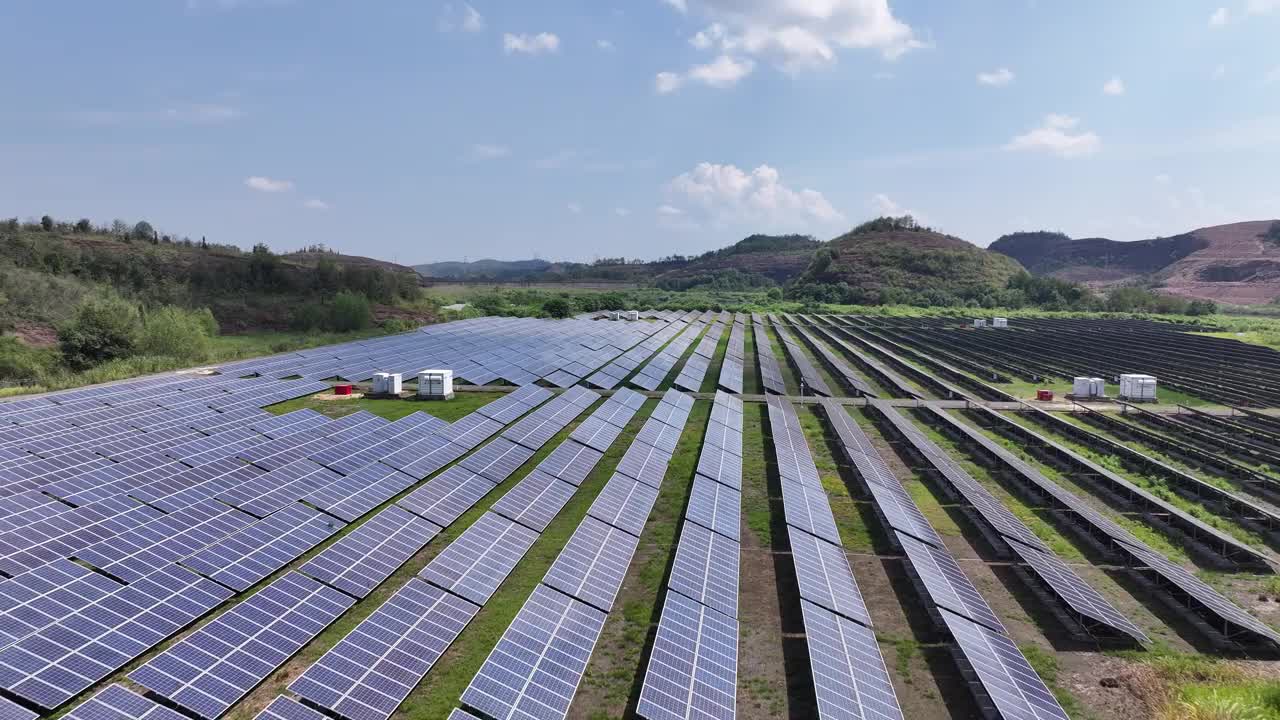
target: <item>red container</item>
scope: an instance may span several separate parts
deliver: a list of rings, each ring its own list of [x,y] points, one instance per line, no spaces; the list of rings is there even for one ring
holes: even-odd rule
[[[1039,401],[1050,401],[1054,400],[1054,392],[1050,390],[1046,390],[1042,389],[1037,391],[1036,399]]]
[[[348,383],[334,384],[334,394],[340,396],[348,396],[352,394],[353,386]]]

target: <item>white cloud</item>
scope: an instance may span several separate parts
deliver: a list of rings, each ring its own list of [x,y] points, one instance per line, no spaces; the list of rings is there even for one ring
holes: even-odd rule
[[[1155,182],[1160,185],[1169,185],[1172,181],[1171,177],[1167,174],[1162,173],[1157,175],[1153,178]]]
[[[977,82],[982,85],[1001,87],[1009,84],[1014,80],[1015,76],[1013,72],[1007,68],[1002,67],[993,72],[981,72],[977,74]]]
[[[695,209],[716,225],[745,224],[794,227],[844,222],[845,218],[820,192],[809,189],[795,190],[781,183],[779,172],[766,164],[748,173],[732,165],[723,165],[703,162],[693,169],[674,178],[665,185],[665,193],[670,201],[669,208],[681,211],[681,216],[688,210]],[[669,217],[674,214],[660,209],[659,213]]]
[[[294,182],[287,180],[274,179],[262,176],[252,176],[245,179],[244,184],[251,189],[262,192],[273,193],[278,193],[291,191],[294,187]]]
[[[668,94],[680,88],[688,81],[700,82],[709,86],[722,89],[732,87],[755,70],[755,62],[748,58],[737,58],[727,55],[721,55],[711,62],[703,65],[693,66],[684,76],[671,72],[660,72],[655,79],[655,89],[660,94]]]
[[[1118,76],[1114,76],[1104,84],[1102,88],[1103,93],[1110,96],[1120,96],[1125,94],[1126,88],[1122,79]]]
[[[582,214],[583,210],[582,206],[575,202],[571,202],[567,204],[567,209],[571,214],[578,215]]]
[[[1280,0],[1249,0],[1246,6],[1246,13],[1252,15],[1265,15],[1280,10]]]
[[[1057,114],[1051,114],[1045,117],[1043,125],[1013,139],[1003,147],[1007,151],[1043,151],[1065,158],[1071,158],[1092,155],[1101,149],[1101,140],[1094,132],[1070,133],[1080,123],[1078,118]]]
[[[656,211],[660,216],[674,217],[683,215],[683,211],[680,209],[671,205],[664,204],[659,206]]]
[[[617,216],[621,217],[625,217],[630,216],[631,212],[628,208],[618,207],[614,211]]]
[[[613,43],[608,40],[603,39],[599,40],[598,39],[596,44],[597,48],[603,51],[613,51],[616,49]]]
[[[442,6],[437,26],[440,32],[452,32],[456,30],[472,33],[482,32],[486,26],[485,18],[470,4],[462,3],[459,7],[449,2]]]
[[[505,146],[493,144],[475,144],[470,148],[469,157],[473,160],[478,161],[499,159],[509,156],[511,153],[509,148]]]
[[[671,72],[660,72],[655,77],[655,89],[658,94],[667,94],[679,89],[683,82],[682,78],[678,74]]]
[[[1229,20],[1229,10],[1225,7],[1218,7],[1211,15],[1208,22],[1210,27],[1221,27],[1226,25]]]
[[[543,32],[536,35],[505,33],[503,40],[504,51],[508,54],[519,53],[534,55],[545,53],[554,53],[558,51],[560,44],[559,36],[551,33]]]
[[[688,13],[687,0],[662,0],[663,3],[671,7],[682,14]]]
[[[303,204],[304,207],[308,209],[319,210],[326,210],[330,209],[330,205],[322,200],[316,199],[308,199]]]
[[[688,78],[702,82],[712,87],[721,88],[732,87],[740,80],[753,72],[755,64],[752,60],[735,58],[728,55],[721,55],[712,62],[707,64],[693,67],[688,73]]]
[[[694,46],[706,50],[716,49],[720,53],[770,58],[788,72],[833,65],[840,50],[876,49],[887,59],[893,60],[912,50],[927,46],[911,27],[894,16],[886,0],[704,0],[701,4],[712,23],[690,39]]]

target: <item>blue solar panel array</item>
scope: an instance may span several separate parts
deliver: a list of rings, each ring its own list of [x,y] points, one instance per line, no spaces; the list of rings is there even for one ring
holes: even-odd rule
[[[840,405],[827,405],[828,416],[841,441],[844,453],[871,493],[878,514],[907,557],[907,567],[930,606],[934,620],[952,635],[966,664],[975,670],[980,682],[973,687],[982,699],[988,700],[1002,717],[1042,720],[1067,717],[1042,680],[1008,638],[1003,624],[951,555],[944,543],[872,445],[864,432]]]

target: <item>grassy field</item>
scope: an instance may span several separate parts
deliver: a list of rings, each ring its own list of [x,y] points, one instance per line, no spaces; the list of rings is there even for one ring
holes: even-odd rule
[[[362,410],[372,413],[393,421],[420,411],[449,422],[459,419],[506,394],[497,392],[461,392],[455,394],[454,399],[447,401],[421,401],[413,399],[349,398],[321,399],[315,395],[294,399],[270,406],[265,409],[276,414],[282,414],[302,409],[310,409],[334,418],[338,418]]]

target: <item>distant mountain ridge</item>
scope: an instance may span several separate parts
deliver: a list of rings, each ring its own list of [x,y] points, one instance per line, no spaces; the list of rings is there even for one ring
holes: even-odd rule
[[[543,271],[552,266],[550,262],[538,259],[507,261],[488,258],[469,262],[449,261],[420,264],[412,268],[424,277],[447,279],[470,279],[474,278],[501,279]]]
[[[1016,259],[1032,273],[1084,283],[1098,289],[1125,284],[1147,285],[1171,294],[1242,305],[1268,303],[1280,298],[1280,221],[1263,220],[1200,228],[1177,236],[1129,242],[1123,242],[1100,238],[1073,239],[1061,233],[1037,232],[1015,233],[1001,237],[989,249]]]

